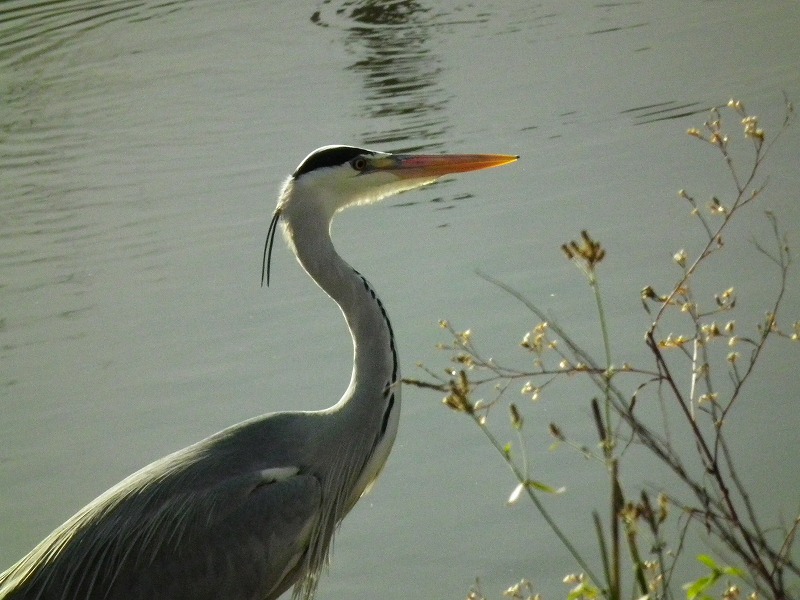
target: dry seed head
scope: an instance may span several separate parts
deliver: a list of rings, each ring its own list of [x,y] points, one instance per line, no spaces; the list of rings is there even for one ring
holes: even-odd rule
[[[698,404],[714,403],[717,399],[717,393],[708,393],[701,395],[698,399]]]
[[[536,387],[529,381],[522,386],[521,391],[522,395],[530,396],[534,402],[539,400],[540,388]]]
[[[551,436],[558,440],[563,441],[565,440],[565,436],[559,426],[551,422],[549,425],[549,431]]]
[[[462,365],[471,370],[474,366],[474,359],[470,354],[466,353],[459,353],[454,356],[452,360],[457,363]]]
[[[745,109],[743,104],[740,100],[730,99],[726,106],[734,110],[743,116],[745,113]]]
[[[758,127],[758,117],[754,116],[745,116],[741,122],[744,128],[744,132],[745,136],[763,142],[765,135],[763,129]]]
[[[768,331],[774,332],[778,331],[777,319],[775,314],[771,312],[768,312],[765,318],[765,326]]]
[[[673,255],[673,260],[680,266],[685,268],[688,256],[684,249],[681,249]]]
[[[695,128],[690,128],[687,130],[687,134],[698,139],[704,140],[705,139],[702,133],[699,129]]]
[[[457,412],[462,412],[470,414],[473,412],[473,407],[471,406],[466,398],[458,394],[450,394],[443,399],[444,404]]]
[[[504,591],[504,595],[514,596],[518,595],[521,589],[522,585],[522,581],[511,586],[507,589]]]
[[[674,336],[670,333],[666,339],[659,341],[659,348],[669,349],[680,348],[688,342],[691,338],[682,335]]]
[[[545,334],[534,329],[534,331],[526,333],[521,344],[522,347],[528,349],[537,353],[537,354],[541,354],[544,349],[544,342],[546,341]]]
[[[523,599],[522,591],[524,587],[527,587],[524,579],[519,582],[511,586],[503,592],[503,595],[514,598]]]
[[[720,294],[715,295],[715,300],[717,304],[720,308],[729,309],[734,308],[735,304],[735,291],[733,287],[726,290]]]
[[[721,336],[721,331],[715,322],[710,323],[712,324],[705,324],[701,326],[701,332],[705,337],[707,341],[713,338]]]
[[[721,148],[726,148],[728,141],[728,137],[719,131],[714,131],[710,139],[710,143],[711,143]]]
[[[466,600],[486,600],[486,599],[481,590],[480,584],[480,580],[476,578],[475,583],[471,586]]]
[[[475,411],[469,397],[471,390],[471,386],[465,371],[462,369],[457,373],[453,370],[451,376],[455,378],[450,381],[450,394],[443,399],[443,403],[454,410],[471,414]]]
[[[522,342],[520,344],[523,348],[530,349],[532,348],[531,339],[531,332],[527,332],[523,338]]]
[[[657,294],[653,287],[648,285],[642,289],[641,294],[643,301],[648,300],[652,300],[664,303],[668,301],[668,297]]]
[[[603,260],[605,254],[605,250],[598,241],[592,239],[586,230],[581,230],[581,242],[571,241],[561,247],[568,259],[577,261],[589,271],[593,271],[596,264]]]
[[[727,354],[726,360],[732,364],[733,364],[739,359],[740,355],[738,352],[731,352]]]
[[[516,405],[512,402],[509,407],[510,411],[511,421],[513,427],[518,430],[521,430],[524,423],[524,419]]]
[[[663,493],[659,493],[657,499],[659,509],[658,522],[663,523],[668,516],[669,512],[669,500],[667,496]]]
[[[654,592],[658,590],[663,586],[664,580],[664,574],[659,572],[653,579],[648,582],[648,588]]]
[[[442,401],[445,405],[454,410],[458,412],[464,412],[462,403],[459,400],[457,396],[451,394],[445,397]]]
[[[714,197],[709,204],[709,210],[712,214],[720,216],[724,216],[728,213],[727,208],[721,204],[718,198]]]
[[[740,591],[739,587],[735,585],[731,585],[731,586],[727,588],[723,594],[723,600],[738,600],[740,595]]]
[[[641,514],[638,507],[634,504],[629,502],[622,508],[621,508],[618,515],[626,525],[629,531],[634,531],[635,529],[636,523]]]

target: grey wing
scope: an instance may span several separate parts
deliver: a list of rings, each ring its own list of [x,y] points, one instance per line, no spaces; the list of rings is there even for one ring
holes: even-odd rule
[[[318,479],[310,475],[297,474],[297,469],[281,468],[233,477],[208,487],[158,498],[160,487],[128,495],[112,507],[88,518],[68,522],[7,573],[0,585],[0,599],[79,600],[151,600],[274,599],[291,586],[304,572],[304,558],[313,532],[319,520],[321,489]]]

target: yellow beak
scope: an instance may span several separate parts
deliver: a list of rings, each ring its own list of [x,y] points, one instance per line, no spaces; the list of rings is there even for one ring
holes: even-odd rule
[[[491,168],[517,161],[520,156],[514,155],[484,154],[443,155],[402,155],[398,154],[374,160],[372,167],[376,170],[387,170],[404,179],[409,178],[422,178],[429,177],[436,178],[447,174],[472,171]]]

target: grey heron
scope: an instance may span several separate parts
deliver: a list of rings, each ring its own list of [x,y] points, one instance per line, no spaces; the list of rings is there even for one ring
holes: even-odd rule
[[[272,600],[294,586],[294,599],[312,599],[337,526],[380,473],[396,437],[400,410],[399,362],[392,328],[383,305],[369,282],[338,255],[329,236],[333,215],[349,206],[375,202],[387,196],[428,184],[445,174],[489,168],[515,161],[519,157],[506,155],[408,155],[379,152],[351,146],[325,146],[308,155],[284,184],[267,233],[261,277],[269,283],[272,248],[277,227],[282,224],[287,242],[307,274],[339,305],[351,332],[355,359],[349,386],[339,401],[326,410],[271,413],[240,423],[147,465],[98,497],[44,539],[32,551],[0,575],[0,600],[29,600]]]

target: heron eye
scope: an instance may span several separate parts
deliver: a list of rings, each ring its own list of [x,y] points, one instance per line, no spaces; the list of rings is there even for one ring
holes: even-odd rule
[[[360,157],[352,160],[351,165],[354,170],[361,171],[365,170],[367,166],[367,162],[365,158]]]

